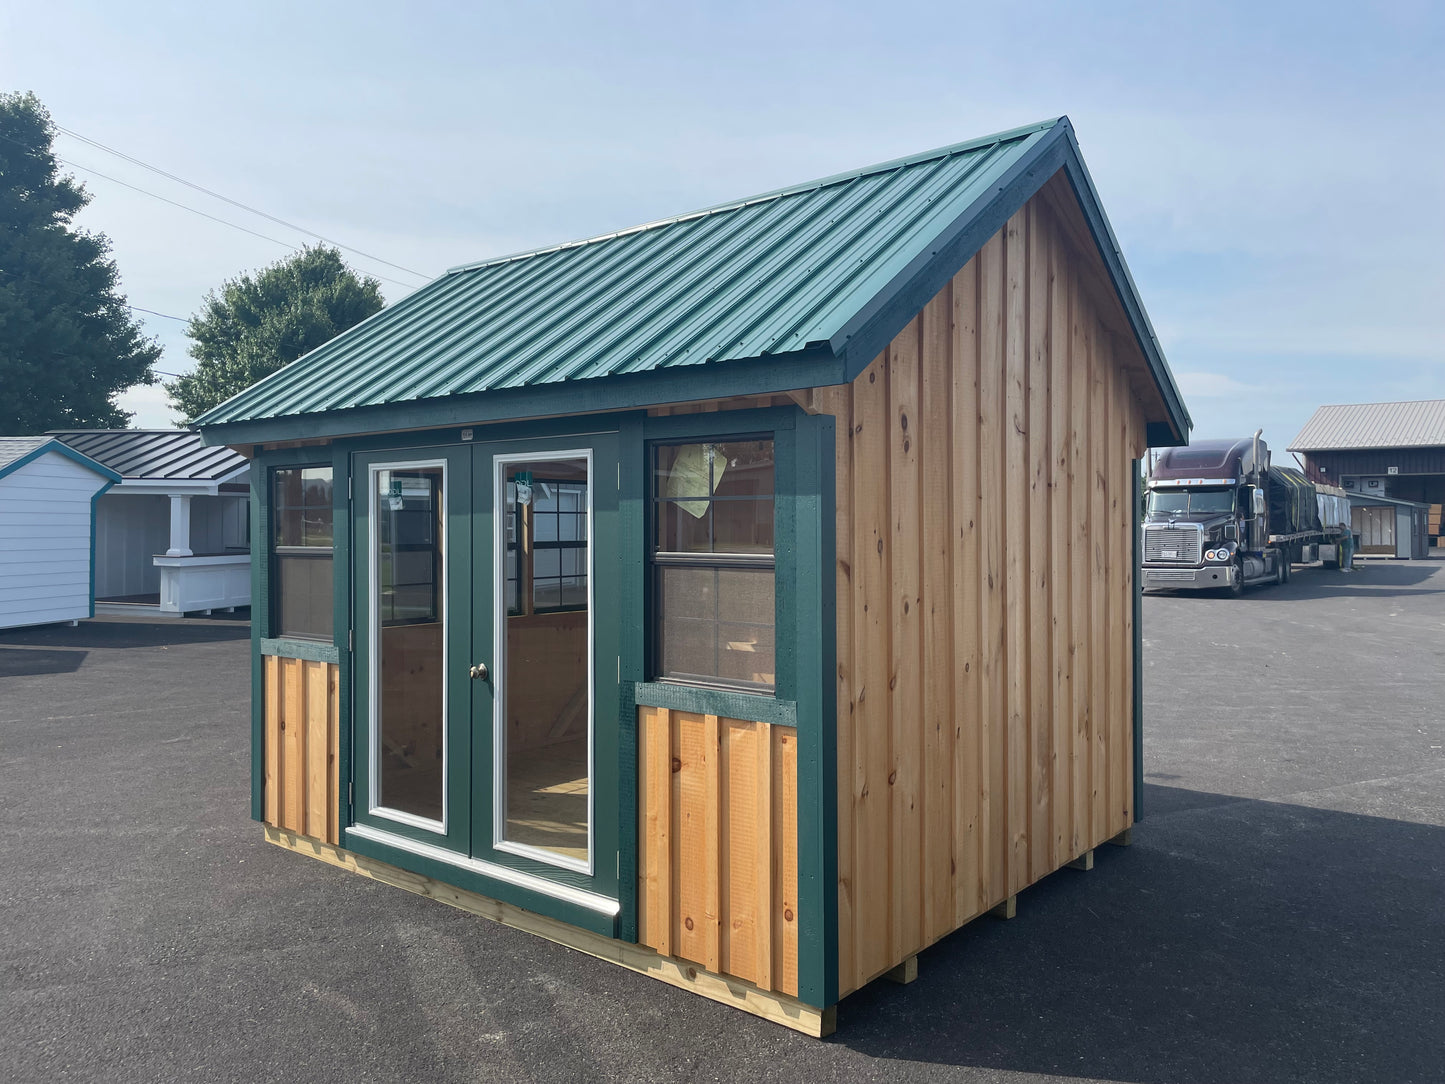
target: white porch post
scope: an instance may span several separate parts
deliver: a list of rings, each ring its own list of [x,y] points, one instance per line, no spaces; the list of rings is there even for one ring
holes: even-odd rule
[[[167,557],[179,557],[192,556],[193,552],[190,547],[190,508],[191,496],[187,494],[170,494],[170,545],[166,552]]]

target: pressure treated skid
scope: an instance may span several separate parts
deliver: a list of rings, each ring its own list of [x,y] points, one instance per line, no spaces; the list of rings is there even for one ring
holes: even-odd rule
[[[274,843],[563,943],[813,1035],[831,1032],[837,1000],[879,978],[912,982],[921,950],[981,915],[1013,916],[1022,890],[1065,866],[1089,870],[1099,844],[1129,842],[1138,789],[1137,464],[1149,441],[1179,441],[1190,425],[1064,123],[998,139],[1038,138],[937,242],[913,253],[874,300],[792,354],[649,372],[623,367],[576,391],[555,375],[480,398],[370,405],[358,414],[324,413],[306,434],[293,416],[225,414],[220,430],[254,437],[258,533],[272,471],[322,463],[335,472],[335,644],[266,640],[267,568],[259,563],[253,811]],[[395,633],[374,662],[383,673],[424,648],[463,727],[501,727],[520,748],[534,714],[581,727],[575,676],[589,663],[596,780],[615,783],[605,806],[593,802],[585,881],[498,863],[486,843],[384,838],[365,806],[367,721],[363,565],[370,513],[352,493],[353,472],[401,457],[503,463],[521,446],[543,454],[587,446],[599,467],[588,491],[608,509],[587,534],[609,602],[591,609],[587,658],[526,641],[502,680],[533,690],[498,724],[460,670],[418,626]],[[776,694],[660,681],[649,661],[651,456],[658,445],[762,439],[774,445]],[[871,218],[847,219],[847,200],[827,187],[867,181],[901,233],[934,213],[932,198],[906,187],[928,156],[782,193],[768,236],[866,262]],[[624,247],[634,261],[651,244],[691,274],[717,253],[662,232]],[[741,244],[744,202],[686,221],[688,229]],[[313,363],[352,380],[344,340]],[[438,346],[458,350],[462,331],[438,315]],[[490,777],[472,775],[460,794],[486,802]],[[562,256],[594,271],[607,262],[580,248]],[[772,256],[753,252],[739,264],[762,274]],[[799,289],[834,290],[830,271]],[[816,317],[807,299],[793,299],[799,321]],[[382,332],[356,332],[364,356]],[[859,235],[829,248],[842,222]],[[492,271],[468,281],[486,297]]]

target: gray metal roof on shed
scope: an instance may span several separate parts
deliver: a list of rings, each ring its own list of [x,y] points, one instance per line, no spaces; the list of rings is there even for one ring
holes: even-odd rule
[[[198,427],[229,426],[207,440],[251,440],[278,428],[245,424],[476,395],[501,417],[501,396],[550,385],[669,372],[678,378],[752,359],[774,363],[768,370],[746,370],[762,383],[782,380],[780,362],[808,360],[833,364],[827,384],[850,380],[1052,175],[1065,168],[1169,414],[1164,428],[1179,442],[1191,423],[1083,165],[1067,117],[1057,119],[592,238],[458,267],[198,418]],[[340,421],[324,432],[343,433],[347,423]]]
[[[198,433],[184,430],[55,430],[50,434],[74,449],[114,470],[127,480],[192,481],[219,482],[231,477],[248,466],[247,459],[228,448],[206,446]]]
[[[53,438],[44,436],[33,436],[29,437],[0,437],[0,469],[28,455]]]
[[[28,461],[37,459],[50,452],[54,452],[97,473],[111,482],[121,481],[120,475],[103,464],[72,448],[50,435],[17,437],[0,437],[0,477],[23,468]]]
[[[1445,400],[1416,401],[1362,404],[1329,405],[1318,408],[1291,444],[1288,450],[1300,452],[1445,446]]]

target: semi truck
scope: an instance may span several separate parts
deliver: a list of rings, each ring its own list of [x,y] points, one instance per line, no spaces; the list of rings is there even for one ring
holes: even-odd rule
[[[1342,489],[1312,484],[1299,470],[1273,465],[1261,430],[1248,438],[1200,441],[1185,447],[1164,450],[1152,465],[1145,489],[1142,531],[1142,586],[1147,590],[1222,590],[1236,595],[1255,585],[1288,582],[1294,564],[1317,561],[1349,568],[1353,552],[1349,498]]]

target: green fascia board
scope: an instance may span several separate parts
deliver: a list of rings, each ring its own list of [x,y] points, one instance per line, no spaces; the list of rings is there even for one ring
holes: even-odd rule
[[[1136,338],[1169,413],[1168,423],[1149,422],[1147,437],[1150,446],[1185,445],[1193,425],[1083,161],[1070,121],[1065,116],[1031,135],[1029,144],[999,180],[997,186],[943,231],[929,251],[920,254],[830,341],[834,354],[846,358],[847,382],[856,378],[970,259],[1061,169],[1065,171]]]
[[[486,424],[552,416],[634,410],[676,402],[776,393],[845,383],[842,363],[825,347],[738,362],[715,363],[463,395],[326,412],[210,425],[201,430],[206,445],[244,445],[303,438],[340,438],[362,433]]]
[[[43,456],[50,453],[58,454],[96,473],[108,483],[107,488],[122,481],[122,476],[110,468],[73,449],[58,439],[51,438],[28,453],[0,467],[0,480]]]

